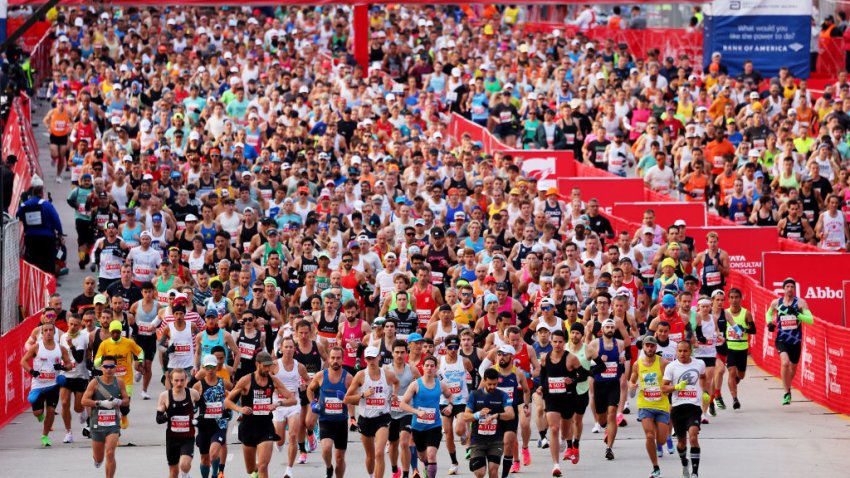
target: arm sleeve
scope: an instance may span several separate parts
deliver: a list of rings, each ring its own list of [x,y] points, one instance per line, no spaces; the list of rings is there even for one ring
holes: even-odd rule
[[[809,325],[813,324],[813,316],[810,310],[806,310],[797,314],[797,317],[800,321]]]
[[[492,365],[491,361],[487,358],[485,357],[482,361],[479,367],[478,371],[480,376],[483,377],[486,370],[492,366]]]

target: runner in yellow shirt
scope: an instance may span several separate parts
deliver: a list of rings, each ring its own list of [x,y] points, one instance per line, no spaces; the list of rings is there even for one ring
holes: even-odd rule
[[[135,368],[141,372],[144,362],[144,351],[131,339],[122,337],[122,323],[117,320],[113,320],[109,326],[109,331],[111,336],[111,340],[107,340],[101,343],[96,353],[94,363],[96,367],[100,367],[102,357],[107,356],[114,356],[116,360],[115,376],[125,382],[128,396],[132,398],[132,374],[128,380],[124,378],[131,369],[135,357],[136,362]],[[127,417],[130,411],[129,404],[126,406],[121,406],[121,428],[126,429],[129,424]]]

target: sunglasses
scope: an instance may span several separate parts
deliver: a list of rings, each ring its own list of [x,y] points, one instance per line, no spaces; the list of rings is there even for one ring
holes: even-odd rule
[[[545,306],[540,308],[542,309],[540,310],[545,311],[549,311],[553,310],[553,307],[551,306]]]
[[[116,367],[116,365],[114,364],[104,364],[103,363],[102,368],[107,369],[115,369]]]
[[[216,368],[216,366],[211,366],[207,365],[209,366],[204,366],[204,369],[207,370],[212,370]]]
[[[451,345],[446,347],[448,351],[449,350],[452,351],[460,349],[458,345]]]

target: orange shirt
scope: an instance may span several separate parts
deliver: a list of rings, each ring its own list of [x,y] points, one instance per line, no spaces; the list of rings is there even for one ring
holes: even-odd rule
[[[708,143],[705,149],[705,158],[712,166],[712,174],[717,175],[721,173],[724,167],[724,155],[729,154],[734,155],[735,151],[735,146],[725,138],[720,142],[714,140]]]

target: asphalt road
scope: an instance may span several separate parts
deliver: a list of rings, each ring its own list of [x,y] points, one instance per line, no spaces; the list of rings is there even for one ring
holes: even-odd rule
[[[782,393],[779,381],[751,364],[748,377],[740,384],[740,395],[743,407],[740,411],[723,410],[704,427],[701,437],[702,458],[701,477],[738,476],[773,478],[796,476],[846,476],[846,454],[850,448],[850,419],[801,398],[798,392],[792,406],[779,406]],[[46,476],[101,476],[102,471],[93,468],[88,441],[81,436],[76,416],[72,420],[77,442],[64,445],[61,420],[57,420],[52,436],[53,446],[48,449],[40,448],[39,439],[41,427],[30,413],[24,413],[0,431],[0,462],[3,476],[25,476],[37,473]],[[652,470],[644,449],[643,433],[632,415],[627,416],[630,425],[620,429],[615,447],[616,459],[610,462],[605,460],[601,435],[589,433],[593,422],[585,415],[585,434],[581,443],[582,459],[578,465],[561,464],[565,476],[612,477],[647,477]],[[122,447],[117,451],[119,477],[139,477],[162,476],[167,474],[164,444],[164,426],[155,424],[155,401],[141,401],[137,386],[128,428],[121,437]],[[67,180],[62,184],[56,184],[47,149],[45,128],[41,127],[35,130],[42,154],[42,166],[46,174],[45,182],[67,230],[69,251],[74,252],[73,212],[64,201],[70,186]],[[521,475],[550,476],[551,466],[548,450],[536,449],[535,432],[531,444],[532,465],[521,469]],[[349,440],[347,477],[367,478],[358,436],[351,434]],[[79,270],[72,256],[71,273],[60,279],[60,290],[66,305],[81,290],[80,283],[86,273]],[[245,476],[241,450],[236,438],[235,425],[228,433],[230,445],[226,471],[229,476]],[[294,466],[295,478],[324,476],[324,466],[318,453],[309,455],[307,464]],[[660,463],[664,477],[682,476],[678,457],[665,454]],[[285,469],[285,454],[274,452],[270,476],[281,477]],[[444,444],[440,447],[438,475],[445,476],[450,461]],[[462,447],[458,446],[461,463],[460,476],[472,476],[463,460]],[[161,391],[157,376],[152,387],[152,394]],[[197,454],[191,475],[199,476]],[[46,112],[42,109],[33,117],[39,119]]]

